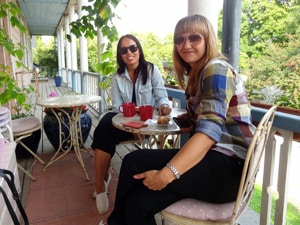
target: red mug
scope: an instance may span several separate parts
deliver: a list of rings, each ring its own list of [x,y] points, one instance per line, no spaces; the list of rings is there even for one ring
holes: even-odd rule
[[[140,118],[142,121],[146,121],[148,119],[152,119],[153,117],[153,115],[154,107],[150,105],[143,105],[139,107]]]
[[[126,102],[119,106],[119,109],[118,107],[119,112],[123,113],[124,117],[132,117],[136,114],[135,105],[134,103]]]

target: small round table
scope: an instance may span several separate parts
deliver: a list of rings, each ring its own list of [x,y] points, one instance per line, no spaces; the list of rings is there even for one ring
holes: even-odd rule
[[[95,103],[101,100],[101,96],[76,95],[66,95],[64,96],[51,97],[46,99],[38,99],[36,104],[45,107],[50,108],[52,112],[58,120],[59,126],[59,134],[61,134],[61,124],[64,123],[64,118],[68,118],[69,122],[69,127],[71,144],[68,149],[62,149],[62,145],[63,139],[62,135],[59,136],[59,146],[61,146],[57,150],[55,154],[45,166],[43,170],[44,170],[53,163],[61,158],[68,153],[71,149],[73,147],[79,162],[83,170],[87,180],[90,180],[86,170],[81,154],[81,150],[80,146],[84,146],[83,144],[80,126],[80,117],[82,110],[82,106],[85,105]],[[58,155],[61,150],[64,154]],[[68,110],[65,109],[68,108]]]
[[[156,147],[158,149],[162,149],[170,147],[174,148],[178,147],[179,137],[182,132],[172,119],[170,120],[169,124],[165,125],[161,125],[156,123],[158,117],[158,113],[156,110],[153,115],[153,119],[145,121],[144,123],[149,124],[145,127],[139,128],[138,129],[122,125],[125,123],[132,121],[139,122],[143,123],[138,115],[131,117],[124,117],[122,113],[115,115],[112,120],[112,124],[117,128],[121,130],[137,134],[143,148],[152,148]],[[173,109],[170,117],[185,113],[185,110],[175,110]],[[169,136],[172,136],[172,143],[167,143],[166,141]],[[150,138],[146,143],[144,136],[150,136]]]

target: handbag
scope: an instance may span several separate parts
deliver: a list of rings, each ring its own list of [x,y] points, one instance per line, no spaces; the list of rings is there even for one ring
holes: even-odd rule
[[[19,210],[22,216],[24,223],[24,225],[29,225],[29,223],[28,218],[24,209],[21,202],[20,197],[16,188],[14,181],[14,175],[11,171],[4,169],[0,169],[0,177],[4,178],[4,179],[7,183],[13,195],[13,199],[15,200]],[[7,195],[1,186],[0,187],[0,192],[1,192],[7,207],[10,215],[14,223],[14,225],[21,225],[20,221],[19,220]]]

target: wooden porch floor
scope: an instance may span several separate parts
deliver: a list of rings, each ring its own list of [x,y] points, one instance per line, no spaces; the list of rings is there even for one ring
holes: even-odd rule
[[[61,87],[56,87],[53,78],[48,80],[42,80],[39,82],[40,98],[46,98],[53,90],[59,95],[63,95],[67,94],[71,92],[63,83]],[[111,165],[114,171],[119,175],[120,166],[123,158],[128,152],[132,151],[138,148],[132,144],[121,144],[117,146],[117,150],[115,155],[112,159]],[[30,186],[30,182],[32,182],[23,172],[19,170],[19,175],[22,193],[21,194],[22,202],[25,207],[26,204],[27,196]],[[250,225],[259,224],[259,215],[252,210],[248,209],[240,221],[240,225]],[[51,153],[55,151],[51,144],[49,142],[42,128],[41,142],[40,140],[38,151],[38,154],[46,154]],[[92,110],[88,111],[92,119],[92,126],[91,131],[87,140],[85,144],[86,147],[90,147],[92,142],[92,137],[94,130],[97,125],[99,121],[99,115]],[[30,158],[25,160],[17,160],[25,169],[31,170],[34,164],[34,160]],[[43,108],[37,105],[33,114],[43,122]],[[31,99],[32,103],[36,98],[33,96]]]

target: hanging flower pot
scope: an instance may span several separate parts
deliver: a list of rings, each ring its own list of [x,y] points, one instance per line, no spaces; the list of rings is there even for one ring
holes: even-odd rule
[[[61,135],[62,141],[62,149],[65,150],[72,146],[69,129],[70,125],[69,119],[67,115],[62,114],[61,117],[61,134],[59,132],[59,124],[58,120],[54,114],[52,113],[50,109],[46,109],[46,114],[43,122],[44,130],[49,141],[56,150],[58,150],[60,145],[59,140],[59,135]],[[79,143],[84,144],[87,139],[88,136],[91,129],[92,124],[92,120],[90,116],[86,111],[87,110],[83,110],[80,116],[80,123],[82,139],[82,143],[80,140],[80,132],[78,132]]]

